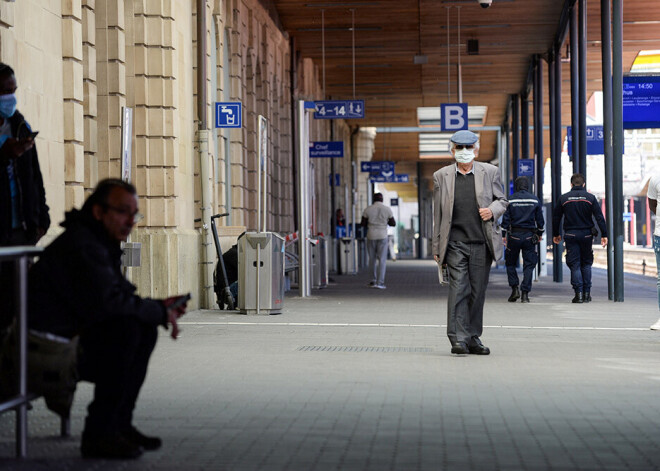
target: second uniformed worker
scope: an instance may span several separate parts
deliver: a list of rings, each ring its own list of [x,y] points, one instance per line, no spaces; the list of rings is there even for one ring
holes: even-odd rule
[[[592,265],[594,260],[592,246],[594,237],[597,233],[594,223],[594,219],[601,232],[601,243],[604,248],[607,244],[607,227],[601,210],[596,197],[585,190],[585,177],[581,174],[574,174],[571,178],[572,189],[568,192],[562,195],[553,213],[553,242],[558,245],[562,239],[560,232],[560,223],[563,216],[564,239],[566,246],[566,262],[571,272],[571,283],[575,293],[572,303],[591,302],[591,292]]]
[[[519,297],[523,303],[529,302],[528,294],[531,290],[533,271],[538,261],[538,256],[536,249],[544,228],[544,220],[541,205],[538,198],[529,191],[529,180],[525,177],[517,177],[514,184],[516,190],[509,199],[509,204],[502,220],[503,236],[506,245],[505,256],[505,262],[509,285],[513,289],[508,301],[515,302]],[[516,269],[516,265],[521,250],[523,258],[523,280],[519,291],[519,279]]]

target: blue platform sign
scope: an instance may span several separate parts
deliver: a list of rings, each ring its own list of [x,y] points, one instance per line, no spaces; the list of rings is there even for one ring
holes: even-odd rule
[[[468,103],[448,103],[446,104],[441,104],[441,131],[449,132],[453,132],[461,130],[468,130]]]
[[[376,174],[372,174],[369,180],[373,183],[409,183],[409,174],[394,174],[390,176],[386,176],[381,174],[380,175]]]
[[[216,102],[215,125],[216,128],[242,128],[242,103],[238,102]]]
[[[632,75],[623,77],[623,129],[637,129],[660,128],[660,76],[656,75]]]
[[[364,118],[364,100],[335,100],[331,101],[315,101],[316,111],[314,114],[314,119],[357,119]]]
[[[361,171],[364,172],[390,173],[393,175],[395,166],[394,162],[390,161],[362,161],[361,164]]]
[[[316,142],[310,143],[309,156],[311,158],[340,158],[344,157],[344,141],[337,141],[335,142]]]
[[[587,155],[604,155],[604,135],[603,126],[587,126]],[[568,138],[568,152],[569,156],[573,157],[572,141],[572,127],[568,126],[567,136]]]
[[[530,177],[534,176],[534,159],[518,159],[518,171],[517,175],[519,176]]]

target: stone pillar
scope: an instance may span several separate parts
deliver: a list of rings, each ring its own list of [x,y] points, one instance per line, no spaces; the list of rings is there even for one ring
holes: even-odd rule
[[[97,123],[97,79],[96,48],[96,27],[95,0],[83,0],[82,9],[82,40],[83,62],[83,104],[84,150],[84,188],[91,191],[98,182],[98,167],[97,154],[98,146]]]
[[[121,113],[122,107],[126,106],[126,81],[124,15],[124,0],[97,0],[95,3],[96,37],[97,95],[98,153],[98,178],[120,177],[121,161]]]
[[[84,143],[83,70],[83,48],[82,9],[81,0],[62,0],[62,47],[63,69],[63,118],[65,165],[65,207],[81,206],[84,199],[84,190],[83,186],[85,177],[84,154]]]

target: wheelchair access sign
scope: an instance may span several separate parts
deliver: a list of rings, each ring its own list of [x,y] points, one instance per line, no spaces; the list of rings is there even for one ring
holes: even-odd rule
[[[215,125],[216,128],[242,128],[242,102],[216,102]]]

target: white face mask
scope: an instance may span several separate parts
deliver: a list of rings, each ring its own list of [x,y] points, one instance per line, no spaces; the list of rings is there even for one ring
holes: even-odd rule
[[[454,156],[455,160],[459,163],[466,164],[472,162],[475,158],[475,153],[474,149],[463,149],[459,150],[455,150]]]

